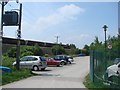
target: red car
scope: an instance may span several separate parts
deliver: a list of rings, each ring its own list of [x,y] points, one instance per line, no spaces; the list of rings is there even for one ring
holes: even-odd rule
[[[53,59],[54,58],[49,58],[48,57],[47,62],[48,67],[50,65],[54,65],[58,67],[60,66],[61,62]]]

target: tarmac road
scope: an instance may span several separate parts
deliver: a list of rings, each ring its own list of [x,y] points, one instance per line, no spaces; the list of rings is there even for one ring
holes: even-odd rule
[[[59,67],[49,67],[45,69],[47,70],[43,71],[38,71],[33,73],[39,74],[37,76],[33,76],[26,79],[25,79],[15,82],[2,86],[2,88],[85,88],[85,85],[84,87],[83,82],[85,77],[89,72],[89,58],[88,56],[86,57],[78,57],[74,58],[74,63],[70,64],[72,65],[67,65]]]

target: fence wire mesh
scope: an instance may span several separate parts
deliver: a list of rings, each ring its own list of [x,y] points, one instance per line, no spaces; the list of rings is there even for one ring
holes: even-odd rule
[[[108,49],[110,50],[106,50],[106,52],[104,51],[99,51],[101,50],[97,51],[98,50],[94,51],[96,50],[90,52],[90,73],[91,79],[94,83],[98,83],[101,84],[99,83],[106,85],[111,88],[116,88],[120,89],[120,66],[119,68],[120,64],[120,51],[116,49],[117,50],[113,49]]]

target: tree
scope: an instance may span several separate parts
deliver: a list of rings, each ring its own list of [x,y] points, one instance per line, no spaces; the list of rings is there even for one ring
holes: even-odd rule
[[[63,47],[59,45],[56,45],[52,47],[52,53],[55,55],[61,54],[65,54],[66,53],[64,48]]]
[[[75,44],[70,44],[70,46],[69,44],[70,48],[76,48]]]
[[[35,44],[34,48],[33,46],[33,54],[36,56],[43,56],[43,52],[39,45],[38,44]]]
[[[89,47],[88,45],[85,45],[83,49],[84,50],[86,51],[84,51],[85,55],[89,55],[90,52]]]
[[[97,50],[95,49],[99,50],[102,50],[104,48],[102,44],[102,41],[101,43],[96,35],[94,42],[93,41],[90,45],[90,50]]]

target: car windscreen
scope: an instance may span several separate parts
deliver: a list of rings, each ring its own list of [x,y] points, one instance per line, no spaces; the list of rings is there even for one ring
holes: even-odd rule
[[[19,60],[22,61],[27,61],[28,59],[28,57],[26,56],[24,57],[23,57]]]
[[[69,56],[66,57],[69,59],[73,59],[73,57]]]
[[[56,61],[57,60],[61,60],[64,59],[64,56],[55,56]]]
[[[39,57],[41,61],[46,61],[46,58],[44,57]]]

